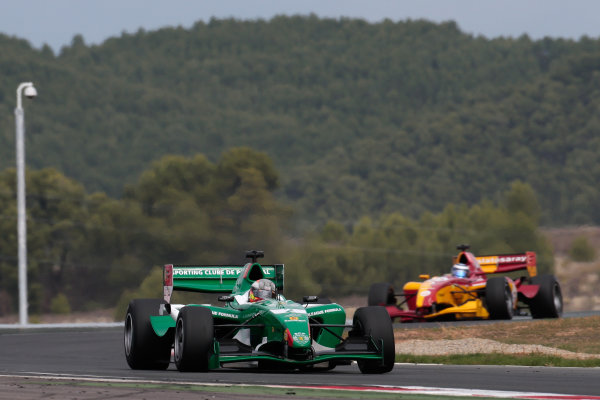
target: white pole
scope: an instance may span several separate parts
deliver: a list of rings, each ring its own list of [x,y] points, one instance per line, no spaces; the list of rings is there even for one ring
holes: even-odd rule
[[[16,128],[16,156],[17,178],[17,195],[18,229],[18,268],[19,290],[19,323],[22,325],[28,325],[27,273],[27,242],[26,219],[25,182],[25,145],[24,136],[25,132],[24,121],[24,111],[22,107],[21,95],[22,89],[33,86],[32,82],[26,82],[20,84],[17,90],[17,106],[15,110]]]

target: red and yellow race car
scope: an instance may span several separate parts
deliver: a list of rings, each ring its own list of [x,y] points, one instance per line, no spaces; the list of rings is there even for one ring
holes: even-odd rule
[[[469,245],[456,246],[461,252],[455,257],[451,273],[441,276],[420,275],[422,282],[409,282],[404,285],[402,293],[395,293],[393,286],[388,283],[376,283],[369,288],[368,305],[383,305],[392,319],[398,318],[401,322],[478,319],[511,319],[513,315],[529,313],[533,318],[558,318],[562,315],[563,301],[560,286],[555,276],[549,274],[537,275],[536,254],[532,252],[516,254],[481,256],[477,257],[468,251]],[[520,270],[526,271],[527,275],[514,279],[507,276],[487,277],[491,274],[504,274]],[[404,298],[401,302],[397,302],[396,297]]]

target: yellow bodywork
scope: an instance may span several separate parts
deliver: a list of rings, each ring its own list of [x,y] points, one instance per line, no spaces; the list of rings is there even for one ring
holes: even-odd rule
[[[456,319],[471,319],[478,318],[485,319],[489,318],[489,314],[483,306],[481,299],[477,298],[463,304],[459,306],[454,306],[446,308],[438,312],[425,315],[424,314],[424,318],[431,319],[439,317],[445,315],[454,315]]]
[[[443,304],[451,306],[430,314],[422,315],[426,319],[434,319],[441,316],[448,315],[454,315],[456,319],[485,319],[489,318],[489,314],[483,305],[482,300],[473,292],[486,286],[484,284],[466,288],[456,285],[447,286],[437,290],[435,303],[439,305]],[[417,309],[423,307],[425,298],[429,296],[430,282],[409,282],[404,285],[404,291],[417,291],[416,305]]]
[[[421,282],[407,282],[403,287],[403,291],[418,291],[422,284]]]

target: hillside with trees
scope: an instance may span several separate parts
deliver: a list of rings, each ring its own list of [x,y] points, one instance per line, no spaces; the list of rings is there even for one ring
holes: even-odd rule
[[[598,106],[600,101],[600,40],[585,38],[575,41],[549,38],[533,42],[528,37],[487,39],[462,33],[453,22],[441,24],[419,21],[369,23],[352,19],[320,19],[313,15],[251,21],[217,20],[199,22],[189,29],[173,28],[123,35],[89,47],[79,35],[56,56],[48,47],[36,51],[25,41],[0,35],[0,169],[14,166],[14,91],[19,81],[35,81],[40,96],[26,105],[28,165],[34,168],[53,167],[84,185],[88,191],[102,191],[113,197],[122,197],[124,185],[134,183],[152,162],[168,154],[187,156],[201,153],[214,163],[228,148],[245,145],[269,155],[281,175],[281,188],[276,196],[294,208],[298,229],[321,226],[331,217],[352,224],[365,214],[376,216],[397,212],[416,218],[425,211],[440,212],[448,202],[473,205],[488,197],[495,200],[516,180],[528,183],[539,195],[543,225],[600,223],[598,207],[600,167],[595,158],[600,150]]]
[[[123,35],[89,47],[79,35],[57,55],[48,47],[34,49],[24,40],[0,35],[0,303],[0,314],[15,312],[17,303],[15,171],[14,167],[14,92],[19,82],[34,81],[40,96],[26,105],[28,240],[31,313],[109,308],[137,293],[160,295],[160,265],[164,263],[240,263],[245,249],[264,249],[267,262],[287,263],[288,296],[365,294],[370,283],[385,280],[400,284],[422,272],[439,273],[446,271],[457,243],[470,243],[477,254],[536,250],[541,270],[552,270],[552,249],[537,227],[599,223],[600,139],[600,40],[585,38],[578,40],[487,39],[462,33],[454,23],[435,24],[425,21],[380,22],[295,16],[252,21],[218,20],[197,23],[191,29],[173,28]]]
[[[441,273],[448,271],[456,243],[470,243],[478,254],[537,251],[540,271],[550,271],[553,265],[551,247],[538,231],[540,208],[535,194],[529,185],[515,181],[497,204],[487,200],[473,206],[448,204],[441,213],[425,213],[415,220],[398,212],[376,218],[365,215],[350,229],[338,221],[330,220],[320,230],[302,237],[291,237],[290,230],[292,211],[273,196],[279,186],[279,174],[266,154],[246,148],[231,148],[214,164],[201,155],[190,157],[166,156],[144,171],[139,180],[126,188],[122,199],[113,199],[101,193],[87,193],[82,185],[52,169],[29,171],[27,178],[28,198],[28,248],[29,300],[31,313],[82,311],[126,305],[131,296],[161,296],[162,265],[166,263],[193,264],[242,264],[246,249],[265,250],[265,263],[287,263],[285,295],[298,299],[305,294],[345,295],[366,293],[370,283],[383,280],[400,284],[422,272]],[[0,232],[0,316],[16,311],[17,301],[15,170],[7,169],[0,176]]]

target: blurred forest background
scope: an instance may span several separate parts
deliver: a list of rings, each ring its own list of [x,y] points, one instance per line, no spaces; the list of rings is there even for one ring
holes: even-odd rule
[[[165,263],[242,263],[245,249],[265,249],[267,262],[286,262],[287,296],[365,294],[371,282],[390,281],[399,284],[423,272],[436,273],[447,271],[457,243],[470,243],[475,254],[538,251],[540,268],[549,272],[553,267],[552,245],[540,234],[539,228],[600,223],[600,162],[600,40],[585,38],[578,40],[513,38],[487,39],[465,34],[452,22],[441,24],[419,21],[368,23],[361,20],[295,16],[251,21],[213,19],[193,26],[123,35],[89,47],[79,35],[57,55],[48,47],[34,49],[24,40],[0,34],[0,316],[17,311],[17,266],[14,125],[15,90],[19,82],[33,80],[40,96],[24,104],[26,117],[29,290],[31,313],[80,311],[111,307],[152,283],[157,296],[161,294],[159,266]],[[589,252],[589,245],[580,240],[579,246]]]

